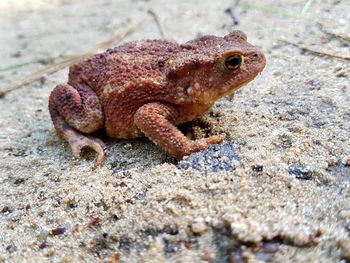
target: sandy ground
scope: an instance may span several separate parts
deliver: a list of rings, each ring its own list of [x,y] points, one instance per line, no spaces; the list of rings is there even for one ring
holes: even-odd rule
[[[350,73],[349,60],[318,56],[281,41],[285,40],[331,53],[349,56],[349,43],[334,35],[325,33],[317,23],[322,23],[328,31],[349,36],[350,28],[350,2],[346,0],[315,1],[304,17],[298,16],[306,1],[264,1],[264,5],[253,5],[243,0],[234,10],[237,26],[225,10],[231,5],[231,1],[159,1],[131,1],[1,0],[0,5],[0,42],[1,52],[0,91],[61,57],[81,53],[124,30],[132,23],[143,21],[134,33],[127,36],[123,41],[147,38],[163,38],[183,42],[202,34],[223,35],[233,29],[240,29],[247,33],[249,40],[264,50],[268,63],[262,75],[237,93],[233,102],[223,97],[205,117],[211,127],[204,129],[198,123],[189,128],[204,133],[225,133],[227,137],[225,144],[190,158],[185,162],[178,164],[147,140],[115,141],[103,138],[107,145],[107,159],[105,167],[94,169],[94,155],[87,153],[81,161],[73,160],[67,143],[56,136],[47,108],[48,95],[55,85],[66,81],[68,68],[63,69],[8,94],[0,100],[0,262],[286,262],[350,262]],[[211,169],[216,160],[226,160],[227,168]],[[163,34],[152,15],[144,11],[150,7],[158,18]],[[210,154],[211,162],[202,161]]]

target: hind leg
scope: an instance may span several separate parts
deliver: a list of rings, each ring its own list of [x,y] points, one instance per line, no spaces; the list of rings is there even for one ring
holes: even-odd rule
[[[80,154],[82,148],[87,147],[91,148],[98,153],[97,164],[101,165],[104,160],[103,144],[100,140],[86,136],[82,133],[91,133],[103,127],[104,121],[103,111],[97,96],[91,88],[86,85],[81,84],[74,87],[67,84],[59,85],[51,92],[49,100],[49,109],[52,120],[58,134],[66,140],[70,145],[74,157],[79,158]]]

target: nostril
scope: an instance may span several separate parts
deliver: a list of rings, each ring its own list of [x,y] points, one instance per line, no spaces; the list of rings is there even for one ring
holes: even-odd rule
[[[256,52],[255,52],[251,55],[256,58],[257,56],[258,58],[258,53]]]

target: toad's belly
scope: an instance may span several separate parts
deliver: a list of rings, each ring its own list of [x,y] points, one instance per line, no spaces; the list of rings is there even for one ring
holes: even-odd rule
[[[107,135],[112,138],[125,139],[137,138],[145,136],[135,124],[134,121],[134,116],[137,110],[145,104],[149,103],[145,101],[137,103],[126,100],[117,101],[115,100],[110,100],[103,109],[105,118],[105,127]],[[212,105],[191,104],[185,105],[176,105],[178,112],[178,116],[173,124],[175,125],[191,121],[203,115]]]
[[[134,122],[134,115],[137,109],[133,110],[129,109],[129,110],[114,109],[114,107],[108,107],[104,109],[105,119],[105,129],[107,134],[110,138],[127,139],[143,137],[143,133],[138,129]]]
[[[143,135],[141,131],[137,127],[134,122],[134,116],[136,112],[144,103],[143,101],[134,100],[128,96],[113,96],[106,99],[101,99],[105,120],[104,125],[107,135],[112,138],[127,139],[142,137]]]
[[[132,125],[128,127],[120,127],[113,125],[106,124],[105,128],[107,133],[108,137],[118,139],[130,139],[143,137],[145,135],[134,125]]]

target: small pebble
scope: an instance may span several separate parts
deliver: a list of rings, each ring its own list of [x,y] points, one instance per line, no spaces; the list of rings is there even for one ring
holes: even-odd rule
[[[342,161],[342,162],[345,166],[349,166],[350,168],[350,156],[346,156],[348,157],[344,157]]]
[[[23,183],[24,183],[25,179],[23,178],[16,178],[14,182],[15,185],[19,185]]]
[[[17,247],[13,245],[8,245],[7,247],[6,245],[6,249],[5,247],[6,251],[8,251],[10,253],[12,253],[16,251],[17,249]]]
[[[341,71],[337,73],[336,76],[336,77],[341,78],[347,78],[348,76],[346,72],[345,71]]]
[[[328,162],[321,162],[320,165],[324,170],[328,170],[329,166]]]
[[[120,252],[116,252],[112,253],[109,257],[108,256],[107,263],[115,263],[120,262],[121,255]]]
[[[328,166],[334,166],[338,164],[339,162],[338,158],[334,157],[336,156],[332,156],[328,159],[327,164],[328,162]]]
[[[350,219],[350,210],[342,210],[341,212],[340,210],[339,216],[343,219]]]
[[[76,205],[74,201],[75,200],[72,200],[67,198],[63,200],[63,203],[67,206],[71,208],[77,207],[76,206]]]
[[[199,234],[201,234],[205,232],[207,228],[206,224],[205,223],[203,218],[196,218],[192,224],[191,227],[193,233],[201,235]]]
[[[43,241],[39,246],[40,249],[43,249],[47,247],[48,245],[47,241]]]
[[[56,228],[51,230],[50,233],[52,235],[61,235],[65,233],[66,232],[66,228],[64,227],[58,227]]]
[[[99,224],[100,220],[98,216],[91,216],[90,219],[89,224],[88,222],[88,227],[90,227],[95,226]]]
[[[302,133],[303,132],[305,127],[303,125],[299,124],[295,125],[293,128],[292,126],[292,131],[296,133]]]
[[[56,251],[55,248],[51,247],[52,248],[48,248],[45,254],[46,256],[50,257],[54,256]]]
[[[85,228],[83,227],[78,224],[77,224],[72,228],[73,232],[80,232]]]
[[[224,224],[221,220],[214,218],[213,218],[210,223],[211,227],[215,229],[220,229],[224,228]]]
[[[268,95],[271,94],[271,89],[269,88],[264,88],[259,90],[260,94],[264,95]]]
[[[342,258],[346,260],[350,260],[350,241],[345,239],[340,241],[339,240],[338,247],[340,247],[341,248]]]
[[[258,173],[263,172],[263,165],[257,164],[255,164],[251,166],[251,169],[255,172],[260,172]]]
[[[1,209],[1,213],[11,213],[12,211],[13,210],[9,208],[11,207],[6,206]]]
[[[308,168],[301,165],[293,165],[289,167],[289,174],[293,175],[298,179],[308,180],[312,179],[312,170],[311,172]]]
[[[308,148],[311,147],[312,143],[312,142],[308,140],[304,140],[303,143],[304,148]]]
[[[298,147],[291,147],[289,150],[290,152],[296,155],[298,155],[303,151]]]
[[[346,224],[345,224],[344,228],[350,235],[350,223]]]

